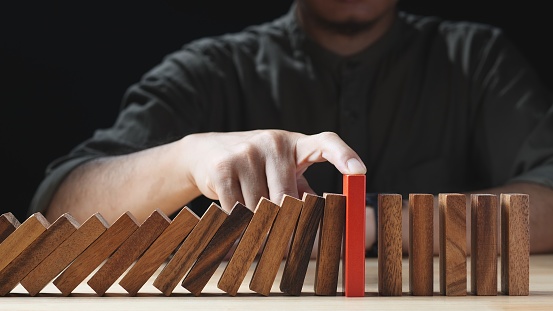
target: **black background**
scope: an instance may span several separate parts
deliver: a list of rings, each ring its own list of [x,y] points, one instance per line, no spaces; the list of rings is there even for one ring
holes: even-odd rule
[[[97,127],[109,127],[114,121],[123,94],[129,85],[139,80],[142,74],[160,62],[165,55],[179,48],[188,41],[200,37],[238,31],[248,25],[273,19],[288,11],[292,0],[270,0],[250,2],[242,0],[228,1],[203,1],[199,4],[187,4],[191,1],[168,0],[64,1],[25,1],[21,0],[0,4],[0,115],[1,169],[0,213],[11,211],[20,221],[24,220],[29,203],[48,163],[57,157],[67,153],[74,145],[90,136]],[[458,20],[470,20],[493,24],[502,27],[510,38],[537,69],[543,80],[549,87],[553,87],[551,34],[550,17],[545,1],[474,1],[406,1],[400,1],[400,8],[416,13],[435,15]]]

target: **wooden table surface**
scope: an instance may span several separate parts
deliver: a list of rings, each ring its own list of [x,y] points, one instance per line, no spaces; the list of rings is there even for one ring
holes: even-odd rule
[[[553,255],[532,255],[530,261],[530,296],[508,296],[501,294],[497,296],[477,296],[451,297],[439,296],[439,264],[436,256],[434,267],[434,296],[428,297],[408,296],[408,258],[403,259],[403,296],[395,297],[380,297],[377,293],[377,259],[366,259],[366,297],[346,298],[340,293],[336,296],[314,296],[313,291],[315,261],[310,262],[301,296],[285,296],[278,290],[283,264],[277,276],[270,294],[267,298],[249,290],[248,286],[255,262],[250,269],[237,295],[233,298],[216,287],[226,262],[222,263],[200,296],[196,298],[179,285],[170,297],[163,296],[152,284],[155,277],[161,269],[145,284],[136,297],[131,297],[116,282],[103,297],[99,297],[84,281],[73,292],[70,297],[63,297],[58,289],[51,283],[35,297],[30,297],[20,284],[6,296],[0,298],[0,310],[76,310],[80,311],[91,310],[138,310],[159,311],[200,309],[205,310],[297,310],[393,310],[397,309],[418,310],[553,310]],[[470,257],[467,263],[467,289],[470,290]]]

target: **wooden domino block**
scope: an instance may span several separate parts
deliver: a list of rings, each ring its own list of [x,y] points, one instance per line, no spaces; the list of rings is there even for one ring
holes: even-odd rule
[[[261,198],[256,208],[252,218],[245,231],[233,254],[223,272],[218,284],[218,288],[226,292],[232,296],[236,295],[240,286],[257,254],[270,229],[279,210],[279,206],[265,198]]]
[[[343,193],[346,197],[346,220],[343,247],[343,270],[342,268],[343,277],[342,286],[345,297],[363,297],[365,294],[365,239],[366,175],[343,175]]]
[[[496,195],[488,194],[471,194],[471,289],[472,293],[479,296],[484,295],[497,295],[497,264],[498,258],[497,243],[498,201]]]
[[[450,296],[465,296],[467,293],[466,240],[466,198],[465,194],[445,193],[439,194],[439,231],[440,249],[439,247],[440,294]]]
[[[54,250],[26,276],[20,282],[23,287],[28,291],[31,296],[35,296],[52,280],[61,272],[80,254],[102,234],[105,232],[109,225],[100,214],[96,213],[88,219],[58,247]]]
[[[319,240],[316,264],[315,273],[314,291],[316,295],[337,295],[338,278],[342,247],[343,235],[345,227],[346,207],[346,196],[341,194],[324,193],[325,204],[319,230]]]
[[[19,227],[20,223],[16,218],[10,211],[9,213],[5,213],[0,216],[0,243],[2,243],[10,234],[14,232],[17,227]]]
[[[120,281],[119,285],[123,287],[131,296],[135,296],[142,287],[155,272],[183,241],[201,219],[187,207],[184,207],[174,218],[169,225],[127,272]]]
[[[196,225],[154,281],[153,285],[161,291],[164,295],[169,296],[175,288],[180,280],[182,279],[215,234],[228,216],[228,215],[223,209],[213,202]]]
[[[4,296],[14,289],[21,280],[56,248],[75,231],[79,225],[77,221],[72,218],[69,214],[62,214],[54,223],[49,226],[45,232],[38,237],[17,257],[5,268],[0,271],[0,296]]]
[[[263,295],[268,296],[285,254],[295,228],[303,205],[302,201],[291,196],[285,195],[282,200],[278,213],[265,243],[262,253],[255,268],[249,287],[251,290]]]
[[[302,200],[304,201],[303,207],[300,213],[296,228],[292,238],[290,249],[284,268],[280,285],[280,289],[284,294],[297,296],[301,293],[314,243],[324,208],[324,198],[322,197],[307,193],[304,193]]]
[[[378,235],[379,239],[378,246],[378,291],[381,296],[402,296],[402,196],[399,194],[379,194],[378,199]]]
[[[231,211],[230,215],[224,221],[192,267],[182,282],[182,286],[196,296],[200,296],[201,292],[232,247],[242,234],[253,216],[253,212],[241,203],[237,202]]]
[[[5,268],[31,244],[36,239],[47,230],[47,228],[50,224],[42,214],[37,212],[33,214],[28,218],[3,241],[0,245],[0,268],[0,272]]]
[[[416,296],[433,296],[433,261],[434,257],[433,246],[433,223],[434,205],[433,194],[409,194],[409,282],[410,294]]]
[[[501,291],[507,295],[518,296],[529,296],[529,270],[530,244],[529,221],[529,196],[526,194],[501,194],[500,198],[501,210]]]
[[[92,277],[88,280],[87,284],[100,296],[104,295],[109,288],[138,258],[168,226],[171,220],[160,210],[156,209],[144,222],[111,256]]]
[[[61,292],[64,296],[68,296],[79,284],[99,266],[135,231],[139,226],[135,218],[130,212],[126,212],[119,217],[107,230],[73,261],[70,266],[66,269],[55,279],[53,283]]]

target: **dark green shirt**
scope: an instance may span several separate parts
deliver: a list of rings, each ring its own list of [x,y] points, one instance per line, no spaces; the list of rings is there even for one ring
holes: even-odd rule
[[[534,71],[499,29],[483,24],[447,21],[432,17],[416,16],[401,12],[393,27],[374,45],[354,56],[340,57],[312,42],[299,27],[292,7],[288,14],[271,22],[251,27],[242,32],[198,40],[185,45],[182,49],[168,56],[125,93],[121,112],[113,127],[99,130],[70,153],[50,165],[32,203],[31,211],[39,211],[46,207],[56,188],[69,171],[85,161],[101,156],[129,153],[176,140],[190,133],[212,131],[234,131],[277,128],[309,134],[330,131],[336,132],[361,156],[367,167],[367,192],[407,193],[455,192],[483,189],[518,180],[539,183],[553,187],[553,113],[551,93],[542,85]],[[328,163],[312,165],[305,174],[316,192],[341,192],[341,174]]]

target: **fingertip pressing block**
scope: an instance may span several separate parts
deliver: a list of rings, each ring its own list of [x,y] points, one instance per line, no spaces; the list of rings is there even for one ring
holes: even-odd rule
[[[409,282],[410,294],[414,296],[432,296],[434,280],[433,267],[434,254],[433,247],[433,232],[434,198],[432,194],[409,194]]]
[[[296,228],[292,238],[290,249],[284,268],[280,285],[280,289],[284,294],[297,296],[301,294],[310,258],[324,206],[324,198],[322,197],[307,193],[304,193],[303,198],[304,204],[298,220]]]
[[[136,230],[139,226],[138,222],[130,212],[126,212],[119,217],[110,227],[76,258],[52,283],[61,291],[64,296],[68,296],[77,286],[99,266]]]
[[[378,291],[381,296],[402,296],[402,196],[399,194],[378,194],[378,235],[379,239],[378,246]]]
[[[439,234],[440,246],[439,250],[440,274],[440,291],[441,295],[452,296],[466,296],[467,292],[466,241],[466,197],[464,194],[448,193],[441,193],[439,196]]]
[[[343,277],[342,286],[345,297],[363,297],[365,294],[365,231],[366,175],[343,175],[343,192],[346,197],[346,220],[343,247],[343,270],[342,268]]]
[[[139,228],[136,229],[98,270],[88,281],[87,283],[98,295],[102,296],[117,280],[138,258],[169,225],[170,220],[160,209],[155,209]]]
[[[501,194],[500,198],[501,214],[501,291],[506,294],[512,296],[529,296],[529,270],[530,248],[529,215],[529,194],[514,194]]]
[[[233,245],[240,237],[251,220],[253,216],[253,212],[245,206],[237,202],[228,216],[198,258],[182,282],[182,286],[195,296],[199,296],[206,285],[224,258],[229,252]]]
[[[285,195],[282,200],[277,216],[271,228],[260,257],[254,271],[249,287],[253,291],[265,296],[269,295],[273,284],[289,244],[303,205],[303,201],[291,196]]]
[[[9,213],[5,213],[0,216],[0,244],[12,233],[14,232],[17,227],[19,227],[20,223],[16,218],[11,212],[7,212]]]
[[[201,219],[187,207],[183,207],[174,218],[169,225],[127,272],[120,281],[119,285],[125,289],[131,296],[135,296],[142,287],[155,272],[178,247]]]
[[[491,296],[497,295],[497,264],[498,260],[497,241],[497,235],[498,231],[497,226],[498,204],[497,196],[492,194],[471,194],[471,278],[471,290],[473,294],[480,296],[484,295]]]
[[[242,282],[246,275],[270,229],[279,210],[279,206],[265,198],[261,198],[255,210],[252,218],[244,232],[232,256],[226,266],[218,283],[218,288],[226,292],[232,296],[236,295]]]
[[[314,291],[316,295],[332,296],[337,294],[337,289],[339,274],[340,261],[341,257],[343,236],[345,225],[346,196],[342,194],[323,193],[325,203],[319,231],[319,240],[316,264],[315,273]]]

